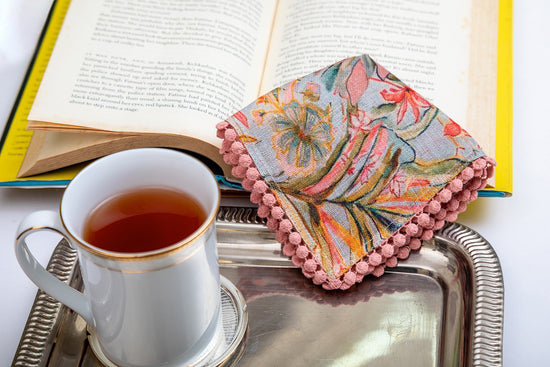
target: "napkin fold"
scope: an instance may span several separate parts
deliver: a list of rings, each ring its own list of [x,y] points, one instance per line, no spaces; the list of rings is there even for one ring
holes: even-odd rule
[[[242,179],[242,187],[251,192],[250,200],[258,205],[258,215],[267,218],[267,227],[275,232],[283,250],[312,282],[328,289],[347,289],[369,274],[381,276],[386,267],[395,267],[399,259],[405,259],[447,221],[454,221],[493,174],[495,161],[487,156],[476,141],[459,125],[367,55],[362,55],[346,59],[273,90],[217,125],[217,136],[223,140],[220,152],[227,163],[233,166],[232,175]]]

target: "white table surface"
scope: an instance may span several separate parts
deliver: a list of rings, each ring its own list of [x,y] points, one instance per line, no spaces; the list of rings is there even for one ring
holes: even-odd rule
[[[548,344],[550,323],[550,289],[546,278],[550,278],[550,240],[544,229],[550,228],[550,193],[545,191],[550,188],[549,152],[550,142],[550,114],[543,112],[550,106],[549,77],[550,53],[550,0],[516,0],[514,6],[514,195],[510,198],[481,198],[471,204],[466,212],[457,220],[482,234],[494,247],[501,262],[505,282],[504,366],[537,366],[550,365]],[[19,222],[26,214],[39,209],[57,210],[62,190],[56,189],[26,189],[0,188],[0,366],[10,366],[37,290],[20,269],[14,256],[14,233]],[[0,127],[6,121],[22,79],[51,1],[27,0],[0,0]],[[59,237],[51,234],[32,239],[31,248],[44,265]]]

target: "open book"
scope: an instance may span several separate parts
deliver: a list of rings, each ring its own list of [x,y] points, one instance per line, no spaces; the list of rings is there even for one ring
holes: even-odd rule
[[[320,1],[300,0],[221,0],[199,1],[146,0],[134,1],[101,0],[97,1],[71,0],[66,15],[59,13],[64,19],[28,118],[28,128],[34,132],[18,176],[29,176],[86,161],[122,149],[145,146],[162,146],[179,148],[205,156],[218,165],[226,177],[231,178],[231,173],[218,152],[220,141],[215,135],[215,125],[271,89],[347,57],[366,53],[459,123],[478,141],[488,155],[497,158],[496,182],[490,184],[500,190],[511,192],[511,106],[507,107],[497,100],[497,89],[511,100],[511,92],[498,85],[501,61],[499,39],[502,34],[502,7],[499,14],[499,0],[432,1],[428,2],[369,0]],[[500,5],[510,7],[506,14],[511,15],[511,1],[501,0]],[[56,6],[67,8],[68,1],[62,0]],[[505,145],[497,144],[504,135]]]

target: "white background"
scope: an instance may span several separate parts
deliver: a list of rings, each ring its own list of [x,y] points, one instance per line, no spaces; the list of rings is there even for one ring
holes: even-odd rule
[[[505,284],[504,366],[538,366],[549,365],[550,297],[548,282],[550,275],[550,240],[545,230],[550,228],[550,172],[549,168],[550,128],[550,116],[547,111],[550,105],[549,76],[550,54],[550,0],[515,0],[514,7],[514,194],[511,198],[481,198],[469,206],[468,211],[459,217],[459,222],[472,228],[484,236],[494,247],[501,262]],[[0,188],[0,366],[10,366],[37,290],[20,269],[14,256],[14,234],[19,221],[29,212],[40,209],[57,210],[62,191],[57,189],[24,189]],[[28,0],[0,0],[0,127],[6,121],[18,90],[49,7],[50,1]],[[51,234],[30,246],[45,264],[53,247],[40,242],[57,242],[57,237]]]

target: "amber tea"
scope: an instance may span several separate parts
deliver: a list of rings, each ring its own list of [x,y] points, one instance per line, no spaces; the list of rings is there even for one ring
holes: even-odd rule
[[[84,240],[95,246],[109,251],[131,253],[154,251],[174,244],[184,239],[197,230],[206,221],[206,213],[199,203],[190,195],[181,191],[165,187],[158,187],[143,187],[123,192],[105,200],[92,210],[85,222],[83,234]]]

